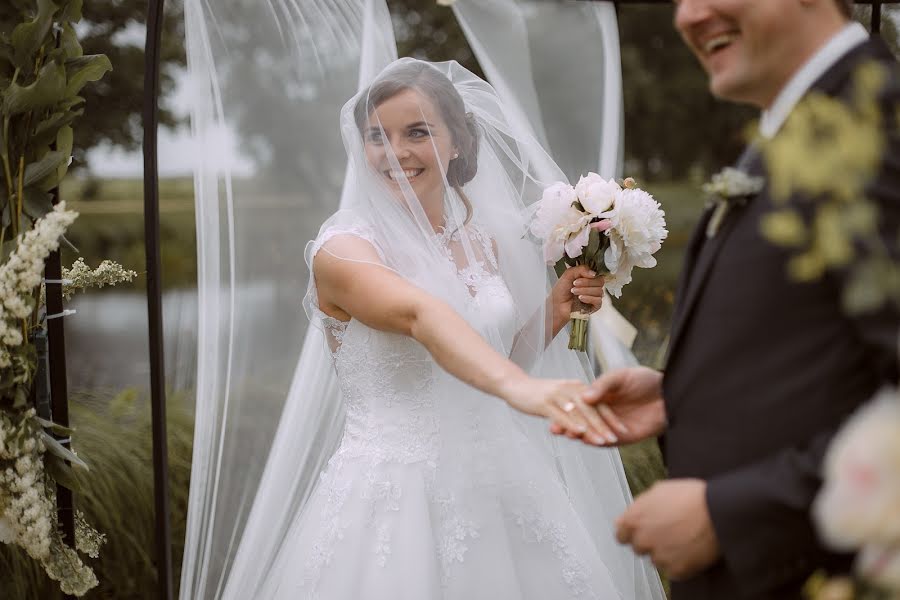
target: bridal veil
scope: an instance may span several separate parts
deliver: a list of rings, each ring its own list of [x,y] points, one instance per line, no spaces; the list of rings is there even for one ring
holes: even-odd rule
[[[366,161],[357,106],[366,106],[371,84],[407,76],[403,65],[420,64],[448,79],[459,93],[479,141],[474,177],[457,187],[449,170],[441,175],[447,185],[444,236],[456,236],[452,261],[457,267],[485,261],[491,248],[500,259],[496,266],[517,302],[515,336],[498,325],[480,327],[481,335],[536,375],[587,380],[592,376],[587,360],[566,349],[563,335],[545,347],[543,304],[550,282],[536,245],[525,236],[530,207],[540,196],[542,186],[589,169],[615,176],[620,147],[621,89],[612,85],[619,59],[608,37],[616,28],[611,6],[561,2],[549,11],[545,3],[508,0],[458,0],[453,7],[493,87],[454,63],[397,62],[390,17],[384,0],[187,0],[185,7],[194,135],[203,150],[195,169],[198,241],[199,353],[193,466],[181,584],[181,598],[257,598],[266,581],[288,531],[340,437],[344,416],[325,333],[319,326],[306,327],[301,303],[306,295],[305,246],[327,215],[342,208],[325,226],[349,227],[360,220],[375,229],[383,264],[465,313],[468,288],[454,281],[414,188],[401,182],[399,195]],[[612,536],[612,521],[631,499],[617,452],[587,447],[548,435],[545,424],[516,415],[512,416],[552,462],[586,528],[596,538]],[[624,550],[604,559],[628,598],[663,598],[653,568]],[[575,97],[542,89],[542,78],[551,74],[584,88],[598,110],[571,120]],[[511,18],[509,46],[492,47],[484,25],[497,18]],[[239,172],[221,143],[223,131],[235,132],[245,165]],[[577,71],[586,61],[597,64],[596,49],[604,66],[592,74]],[[399,158],[388,148],[385,171],[400,170]],[[562,169],[550,158],[560,153]],[[463,386],[447,377],[443,385]]]

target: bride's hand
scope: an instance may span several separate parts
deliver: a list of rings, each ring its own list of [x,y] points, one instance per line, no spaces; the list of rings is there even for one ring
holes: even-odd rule
[[[578,265],[569,268],[562,274],[552,289],[549,299],[554,317],[554,323],[563,325],[568,322],[572,309],[573,300],[577,297],[584,303],[592,308],[592,312],[600,308],[604,294],[604,279],[596,274],[587,265]]]
[[[507,384],[502,394],[503,399],[515,409],[525,413],[549,419],[553,426],[562,426],[569,438],[581,438],[588,443],[601,444],[605,443],[604,437],[610,431],[595,408],[586,404],[583,399],[584,393],[590,389],[586,384],[573,380],[555,380],[527,377],[521,377]]]

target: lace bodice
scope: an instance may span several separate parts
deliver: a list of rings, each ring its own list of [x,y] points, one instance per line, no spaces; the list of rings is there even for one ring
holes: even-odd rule
[[[356,320],[343,322],[315,309],[326,334],[347,412],[344,440],[339,452],[355,456],[379,456],[386,460],[404,462],[433,459],[438,426],[431,386],[439,368],[421,344],[405,336],[375,330]],[[487,235],[479,230],[470,237],[479,241],[479,260],[456,272],[471,293],[465,317],[477,330],[482,323],[499,332],[499,339],[490,340],[500,352],[508,352],[516,327],[515,305],[507,287],[498,273],[498,262]],[[363,227],[350,231],[344,230],[326,231],[319,239],[320,246],[336,235],[351,233],[376,244]],[[436,236],[446,249],[448,260],[453,260],[453,235]]]

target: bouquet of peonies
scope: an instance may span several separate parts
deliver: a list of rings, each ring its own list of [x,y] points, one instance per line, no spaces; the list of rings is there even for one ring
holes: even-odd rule
[[[622,287],[631,281],[633,267],[649,268],[657,265],[653,254],[658,251],[667,234],[664,212],[650,194],[637,188],[633,179],[626,179],[621,187],[615,180],[605,180],[594,172],[580,178],[575,187],[563,182],[557,182],[546,188],[530,226],[531,232],[542,241],[545,260],[560,272],[568,266],[583,264],[605,277],[605,290],[620,298]],[[572,308],[569,349],[585,350],[590,309],[575,297]]]

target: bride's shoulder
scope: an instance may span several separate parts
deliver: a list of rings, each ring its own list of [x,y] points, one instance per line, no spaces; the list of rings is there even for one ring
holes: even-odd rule
[[[373,246],[380,256],[382,254],[375,230],[367,220],[355,211],[347,209],[343,209],[336,212],[323,223],[316,238],[309,243],[307,249],[308,256],[311,260],[323,246],[340,242],[340,238],[353,244],[357,244],[361,241]]]

